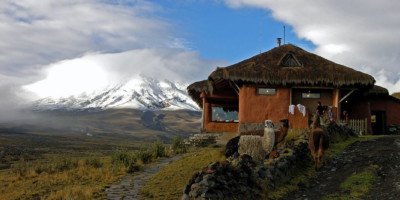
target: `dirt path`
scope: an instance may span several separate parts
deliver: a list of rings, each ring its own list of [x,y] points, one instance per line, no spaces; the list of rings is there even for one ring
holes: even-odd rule
[[[347,147],[345,151],[336,157],[329,160],[317,175],[310,180],[307,184],[301,185],[299,190],[285,197],[284,199],[309,200],[317,200],[327,195],[336,193],[340,194],[345,192],[340,190],[340,185],[345,179],[353,174],[363,171],[367,167],[371,165],[378,165],[379,167],[377,172],[378,176],[369,194],[363,197],[362,199],[400,199],[400,136],[385,136],[374,141],[370,141],[356,142]]]
[[[107,199],[114,200],[138,200],[141,198],[138,194],[139,191],[152,176],[169,164],[177,160],[182,157],[179,155],[168,158],[163,158],[149,166],[144,167],[142,171],[135,175],[131,174],[127,174],[126,176],[121,179],[119,183],[112,185],[108,188],[107,187],[105,191],[107,195]]]

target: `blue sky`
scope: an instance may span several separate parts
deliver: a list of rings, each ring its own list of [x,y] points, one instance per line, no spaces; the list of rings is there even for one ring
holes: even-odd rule
[[[204,1],[181,1],[165,0],[163,1],[157,1],[164,9],[162,16],[170,20],[177,28],[182,37],[187,40],[187,47],[194,50],[198,50],[205,59],[223,59],[228,60],[231,64],[245,59],[255,55],[262,51],[267,51],[278,45],[275,39],[279,37],[283,38],[284,32],[283,26],[286,27],[286,42],[298,45],[307,50],[312,50],[315,46],[309,41],[300,39],[293,32],[291,26],[276,20],[272,18],[269,11],[264,9],[251,7],[237,8],[231,8],[222,2]]]
[[[378,85],[388,88],[391,93],[400,91],[400,73],[398,69],[400,61],[400,11],[400,3],[389,0],[328,0],[324,1],[302,0],[159,0],[43,0],[39,1],[27,0],[0,0],[0,91],[4,97],[0,102],[0,106],[6,106],[23,98],[31,100],[48,96],[78,95],[111,84],[126,81],[138,74],[142,74],[160,79],[176,80],[188,83],[204,79],[218,66],[226,66],[240,61],[275,47],[277,37],[283,37],[283,26],[286,25],[286,42],[294,44],[328,59],[374,76]]]

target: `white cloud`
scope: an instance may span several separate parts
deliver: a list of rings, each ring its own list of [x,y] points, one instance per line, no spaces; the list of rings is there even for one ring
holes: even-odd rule
[[[341,1],[331,0],[323,1],[301,0],[292,1],[286,0],[274,1],[276,0],[224,0],[228,5],[235,8],[246,6],[260,7],[271,11],[273,17],[292,26],[299,37],[312,41],[318,47],[314,50],[318,54],[339,63],[344,64],[361,71],[368,72],[376,78],[378,84],[381,84],[386,87],[392,92],[399,91],[400,74],[398,72],[398,68],[400,61],[400,41],[398,37],[400,34],[400,2],[385,0],[378,1],[372,0],[359,0]],[[383,68],[386,72],[383,76],[379,73]]]
[[[155,4],[139,0],[100,1],[96,0],[43,0],[39,1],[25,0],[5,0],[0,2],[0,73],[17,74],[26,69],[30,69],[61,60],[82,56],[87,52],[118,52],[141,48],[153,48],[169,46],[172,39],[175,46],[178,45],[170,25],[155,15],[162,9]]]
[[[4,111],[5,107],[14,108],[20,107],[20,101],[25,102],[26,97],[32,97],[31,93],[22,94],[21,86],[25,86],[32,91],[38,92],[39,96],[63,96],[96,89],[118,79],[127,78],[135,72],[141,72],[166,77],[189,80],[197,73],[204,77],[209,71],[200,71],[206,67],[216,66],[216,62],[203,60],[196,52],[188,51],[186,39],[179,37],[179,33],[168,20],[160,17],[160,13],[164,12],[163,8],[151,1],[139,0],[42,0],[38,1],[26,0],[1,0],[0,5],[0,89],[2,95],[0,102],[0,112]]]
[[[198,53],[194,51],[181,50],[175,49],[139,49],[118,53],[101,54],[103,53],[89,54],[79,58],[63,61],[51,64],[45,68],[47,76],[45,79],[26,86],[24,88],[43,97],[51,96],[56,97],[74,95],[78,95],[85,92],[91,92],[98,89],[102,89],[108,85],[117,84],[129,80],[139,74],[155,78],[190,82],[196,81],[198,77],[207,77],[210,72],[216,68],[216,66],[226,64],[221,61],[209,61],[201,59]]]

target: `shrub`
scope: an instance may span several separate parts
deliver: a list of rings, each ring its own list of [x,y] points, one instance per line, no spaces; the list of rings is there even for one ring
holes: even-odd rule
[[[133,155],[129,153],[127,149],[125,148],[118,148],[114,150],[112,157],[112,163],[115,165],[123,164],[126,168],[127,167],[129,166],[131,162],[135,162],[136,161]]]
[[[78,165],[78,160],[76,159],[66,158],[64,158],[58,161],[55,161],[55,163],[54,168],[56,172],[60,172],[74,168],[76,168]]]
[[[172,145],[172,150],[177,154],[181,153],[185,153],[187,152],[187,148],[182,138],[178,136],[177,136],[173,138]]]
[[[165,150],[164,144],[160,141],[157,141],[153,143],[151,150],[151,152],[154,157],[155,158],[164,157],[166,155]]]
[[[90,158],[86,158],[85,161],[85,165],[90,166],[95,168],[99,168],[103,166],[103,164],[99,158],[97,157],[88,157]]]
[[[19,176],[23,177],[26,176],[29,170],[29,166],[28,165],[25,161],[22,160],[12,165],[12,172]]]
[[[147,163],[151,162],[152,158],[152,152],[149,152],[151,151],[144,149],[142,149],[138,151],[136,155],[136,158],[142,162],[143,164],[147,164]]]
[[[36,174],[40,174],[44,172],[50,173],[51,171],[51,165],[46,165],[41,163],[37,163],[34,167],[34,170]]]

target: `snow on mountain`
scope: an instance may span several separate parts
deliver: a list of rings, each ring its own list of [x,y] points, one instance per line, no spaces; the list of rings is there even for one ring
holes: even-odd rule
[[[186,90],[187,84],[165,80],[161,81],[148,77],[138,75],[138,76],[124,83],[116,85],[110,86],[104,89],[92,92],[89,94],[85,93],[78,96],[73,96],[57,98],[53,98],[49,97],[41,99],[35,102],[33,106],[35,110],[52,110],[65,109],[69,110],[84,109],[96,109],[125,108],[131,108],[143,110],[178,110],[182,109],[193,110],[199,110],[197,105],[189,96]]]

